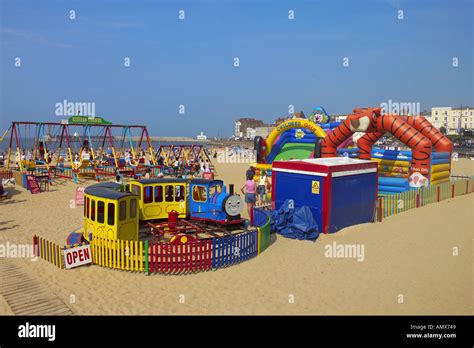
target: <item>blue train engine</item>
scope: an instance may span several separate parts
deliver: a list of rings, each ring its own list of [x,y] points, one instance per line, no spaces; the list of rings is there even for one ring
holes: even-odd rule
[[[234,188],[232,184],[229,185],[229,191],[228,193],[223,181],[219,180],[194,179],[190,181],[189,194],[189,219],[207,222],[211,222],[223,225],[238,224],[242,224],[245,220],[241,218],[241,214],[243,207],[243,202],[240,196],[234,194]]]

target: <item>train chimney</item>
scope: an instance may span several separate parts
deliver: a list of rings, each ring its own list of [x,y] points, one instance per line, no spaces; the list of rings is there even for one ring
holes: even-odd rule
[[[234,195],[234,184],[229,184],[229,193],[230,195]]]

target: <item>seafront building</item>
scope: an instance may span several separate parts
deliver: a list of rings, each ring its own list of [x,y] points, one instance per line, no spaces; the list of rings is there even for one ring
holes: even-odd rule
[[[253,118],[240,118],[235,121],[234,128],[234,137],[240,139],[253,139],[256,135],[256,128],[265,126],[265,124],[262,120],[258,120]]]
[[[420,112],[419,114],[425,117],[436,127],[448,135],[454,135],[461,134],[465,131],[474,131],[474,108],[467,106],[465,107],[434,107],[429,111]],[[265,138],[269,135],[273,128],[285,121],[293,117],[300,118],[304,116],[302,112],[298,112],[292,116],[276,118],[272,125],[266,124],[261,120],[253,118],[240,118],[235,121],[234,130],[234,137],[238,139],[244,139],[251,140],[258,135]],[[329,120],[333,122],[343,122],[346,118],[348,114],[333,114]]]
[[[440,129],[444,128],[447,135],[453,135],[460,134],[462,130],[474,131],[474,108],[467,106],[465,107],[433,107],[431,111],[431,121],[434,126]]]

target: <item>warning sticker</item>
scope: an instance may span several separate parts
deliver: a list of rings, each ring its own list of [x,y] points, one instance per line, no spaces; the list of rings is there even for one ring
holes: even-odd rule
[[[318,181],[312,181],[312,194],[319,194],[320,192],[320,182]]]

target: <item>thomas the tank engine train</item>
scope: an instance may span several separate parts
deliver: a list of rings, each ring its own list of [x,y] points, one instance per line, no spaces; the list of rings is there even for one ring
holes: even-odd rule
[[[229,184],[229,192],[222,180],[157,178],[153,179],[132,180],[125,186],[115,183],[102,183],[91,185],[85,189],[84,212],[84,239],[89,240],[90,236],[115,240],[138,240],[140,222],[167,219],[170,212],[182,219],[187,219],[226,226],[231,225],[243,224],[244,220],[240,215],[243,208],[243,202],[241,197],[233,193],[233,185]]]

